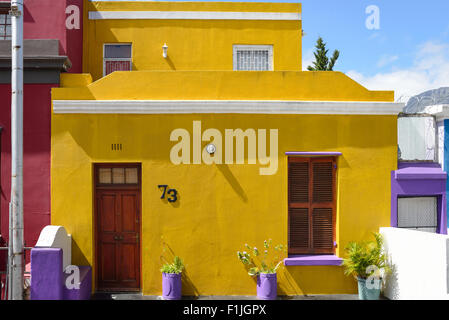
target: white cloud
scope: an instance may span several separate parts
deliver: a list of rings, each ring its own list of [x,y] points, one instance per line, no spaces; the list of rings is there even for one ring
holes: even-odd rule
[[[428,90],[443,87],[449,87],[449,44],[440,43],[429,41],[419,46],[412,67],[405,69],[394,69],[390,72],[384,73],[379,73],[373,76],[366,76],[354,70],[345,73],[350,77],[371,90],[395,90],[395,99],[398,101],[407,102],[410,97]]]
[[[307,50],[303,56],[302,69],[303,71],[307,71],[307,67],[313,65],[314,60],[315,62],[314,54],[314,50],[315,49],[311,48]]]
[[[386,55],[382,55],[377,64],[378,67],[380,68],[388,65],[398,60],[400,58],[396,55],[388,55],[384,54]]]

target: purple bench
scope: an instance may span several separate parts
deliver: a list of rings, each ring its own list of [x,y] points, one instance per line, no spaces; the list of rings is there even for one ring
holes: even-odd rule
[[[86,300],[90,299],[91,293],[91,287],[92,275],[90,266],[79,266],[79,289],[74,288],[72,289],[67,288],[66,281],[71,275],[63,272],[63,251],[59,248],[32,248],[31,253],[31,300]]]

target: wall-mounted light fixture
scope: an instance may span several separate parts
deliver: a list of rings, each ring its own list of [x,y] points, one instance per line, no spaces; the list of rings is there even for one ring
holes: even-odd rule
[[[163,58],[167,58],[167,55],[168,47],[166,43],[165,42],[162,48],[163,50]]]
[[[206,146],[206,151],[210,154],[214,154],[216,150],[216,148],[214,144],[210,144]]]

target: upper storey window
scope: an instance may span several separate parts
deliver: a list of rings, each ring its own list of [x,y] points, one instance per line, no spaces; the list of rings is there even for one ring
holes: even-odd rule
[[[5,13],[2,11],[0,11],[0,40],[11,40],[11,20],[9,14]]]
[[[132,64],[132,48],[131,44],[104,44],[104,58],[103,77],[115,71],[130,71]]]
[[[233,45],[233,62],[235,71],[273,71],[273,45]]]

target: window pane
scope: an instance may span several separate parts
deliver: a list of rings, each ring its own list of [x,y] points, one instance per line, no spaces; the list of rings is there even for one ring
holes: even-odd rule
[[[99,183],[104,184],[110,184],[112,183],[112,179],[111,170],[110,168],[100,168],[99,171]]]
[[[429,232],[436,232],[437,224],[437,197],[414,197],[412,198],[398,198],[398,227]]]
[[[113,184],[123,184],[125,183],[125,179],[124,168],[113,168],[112,170]]]
[[[398,141],[400,152],[400,160],[429,160],[436,161],[436,143],[435,134],[437,125],[435,119],[431,116],[421,116],[417,117],[413,116],[408,116],[406,117],[399,117],[398,122]]]
[[[237,50],[236,56],[237,62],[237,70],[244,71],[269,71],[269,50]]]
[[[138,182],[138,172],[137,168],[126,168],[125,171],[126,179],[126,183],[129,184],[137,184]]]
[[[104,50],[104,57],[107,58],[131,58],[131,45],[122,45],[118,44],[120,45],[105,45]]]
[[[130,61],[106,61],[105,65],[106,67],[105,75],[107,75],[115,71],[130,71],[131,69],[131,65]]]

